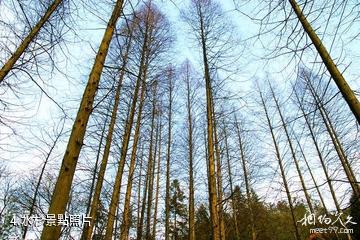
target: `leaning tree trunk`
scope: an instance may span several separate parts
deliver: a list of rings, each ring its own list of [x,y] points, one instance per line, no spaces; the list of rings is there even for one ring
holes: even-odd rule
[[[350,87],[341,73],[332,59],[329,53],[316,33],[306,18],[296,1],[297,0],[289,0],[292,7],[303,27],[306,32],[307,33],[322,59],[325,65],[331,76],[334,80],[339,89],[354,115],[360,125],[360,103],[356,96],[354,92]]]
[[[269,84],[272,96],[276,106],[276,108],[280,117],[281,123],[283,128],[285,132],[286,138],[289,145],[290,150],[292,158],[295,164],[296,168],[301,184],[307,203],[309,208],[312,213],[314,212],[314,209],[312,205],[311,200],[306,187],[305,183],[299,164],[292,142],[287,126],[287,123],[286,123],[282,112],[280,108],[279,103],[276,97],[273,89],[270,83]]]
[[[141,58],[140,62],[139,71],[137,77],[135,89],[133,97],[131,109],[128,121],[126,125],[125,131],[122,144],[121,153],[121,157],[119,163],[117,174],[116,174],[112,197],[109,210],[107,225],[106,229],[105,240],[111,240],[112,236],[115,214],[119,201],[120,192],[122,177],[126,159],[128,147],[130,139],[131,131],[133,125],[136,108],[138,98],[138,94],[140,86],[140,83],[145,81],[147,76],[148,60],[148,40],[149,28],[148,23],[146,26],[144,40],[142,48]],[[142,88],[141,96],[145,90],[145,84]],[[141,98],[140,101],[141,104]]]
[[[316,92],[311,83],[307,77],[305,77],[307,83],[309,87],[310,92],[315,101],[317,107],[318,107],[321,117],[332,142],[337,153],[344,170],[346,175],[353,190],[355,195],[359,197],[360,197],[360,188],[357,181],[356,177],[352,169],[350,164],[347,159],[346,155],[343,149],[342,145],[337,136],[337,134],[329,117],[329,116],[320,99]]]
[[[335,206],[338,212],[340,213],[341,209],[336,196],[334,188],[333,188],[331,180],[326,166],[325,161],[321,152],[320,147],[316,138],[315,133],[309,119],[308,120],[308,116],[305,112],[305,110],[300,100],[298,93],[294,91],[300,109],[303,116],[305,120],[306,125],[308,129],[312,140],[316,150],[318,156],[328,184],[330,191],[331,194],[334,201]]]
[[[116,26],[116,23],[122,11],[123,5],[123,0],[118,0],[114,8],[110,19],[107,26],[101,43],[97,53],[93,67],[89,76],[89,79],[84,92],[77,115],[74,122],[72,130],[65,153],[61,166],[60,172],[57,180],[51,200],[48,212],[50,214],[64,214],[68,203],[72,183],[81,148],[82,147],[86,129],[90,115],[92,111],[94,100],[104,65],[105,60],[108,52],[110,43]],[[61,226],[44,226],[41,236],[41,240],[52,240],[59,239],[61,232]]]
[[[267,121],[268,127],[269,127],[272,139],[275,148],[276,154],[276,158],[277,158],[280,169],[281,174],[284,186],[286,192],[289,205],[291,213],[293,226],[294,227],[296,240],[301,240],[298,228],[297,227],[297,222],[295,217],[294,208],[290,192],[286,178],[286,175],[281,156],[278,144],[276,140],[275,136],[268,111],[264,101],[261,91],[260,94],[262,104],[265,114]]]
[[[99,201],[104,179],[106,169],[110,153],[111,146],[117,117],[118,107],[119,106],[121,89],[123,84],[123,80],[125,75],[125,68],[127,64],[129,51],[131,46],[132,33],[131,32],[129,37],[128,37],[126,49],[123,62],[120,70],[120,74],[116,89],[114,101],[114,105],[112,110],[110,122],[103,155],[98,175],[98,179],[96,183],[95,190],[91,205],[90,212],[90,224],[84,226],[81,240],[90,240],[92,235],[96,219]]]
[[[52,15],[63,2],[63,0],[54,0],[52,4],[48,7],[45,13],[42,17],[37,23],[31,30],[24,40],[23,40],[15,51],[9,59],[0,70],[0,84],[2,83],[7,75],[14,67],[17,61],[26,50],[30,44],[32,42],[33,42],[36,37],[45,24],[49,19]],[[121,4],[122,6],[122,2],[121,0]]]

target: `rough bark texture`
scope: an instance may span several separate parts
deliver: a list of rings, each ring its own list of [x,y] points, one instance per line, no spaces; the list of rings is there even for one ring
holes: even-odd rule
[[[69,199],[69,195],[78,159],[82,145],[87,125],[92,109],[95,96],[99,83],[105,60],[118,18],[119,18],[122,11],[123,0],[118,0],[115,6],[105,31],[103,38],[96,56],[95,61],[88,80],[80,105],[72,130],[61,166],[60,172],[57,180],[48,211],[51,214],[64,214]],[[45,226],[41,235],[41,240],[54,240],[59,239],[61,231],[61,226]]]
[[[303,27],[306,32],[307,33],[322,59],[327,69],[334,80],[339,89],[354,115],[360,125],[360,103],[356,96],[354,92],[350,87],[332,59],[326,48],[323,44],[320,38],[319,38],[309,22],[307,20],[305,16],[299,6],[295,0],[289,0],[292,7]]]

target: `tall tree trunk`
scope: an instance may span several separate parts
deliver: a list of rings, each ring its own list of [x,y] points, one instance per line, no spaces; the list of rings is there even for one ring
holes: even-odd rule
[[[337,136],[337,134],[335,130],[327,112],[320,99],[308,78],[305,76],[306,81],[312,96],[315,101],[316,105],[318,108],[322,119],[324,124],[333,144],[345,172],[345,173],[356,196],[360,197],[360,188],[354,173],[353,172],[350,164],[347,159],[346,155],[342,147],[342,145]]]
[[[64,214],[68,203],[71,186],[81,148],[83,144],[83,141],[87,125],[92,109],[94,100],[99,83],[108,49],[115,29],[116,23],[122,11],[123,5],[123,0],[118,0],[114,8],[110,19],[107,26],[101,43],[95,59],[95,62],[91,71],[87,85],[85,89],[75,121],[72,130],[61,166],[60,172],[54,189],[48,212],[51,214]],[[61,226],[44,226],[41,236],[41,240],[52,240],[59,239],[61,231]]]
[[[303,158],[308,170],[314,184],[316,190],[319,196],[320,200],[321,203],[326,213],[328,213],[328,211],[326,207],[326,205],[323,198],[319,187],[314,176],[310,166],[306,157],[303,149],[300,143],[299,138],[298,140],[295,136],[297,143],[297,144],[300,150],[300,152]]]
[[[235,125],[237,132],[239,146],[243,172],[244,176],[246,190],[247,200],[248,206],[250,210],[250,214],[251,230],[252,240],[256,240],[255,220],[254,219],[253,210],[251,189],[249,179],[246,161],[245,151],[242,138],[239,124],[237,120],[236,115],[234,115]]]
[[[124,77],[125,75],[125,68],[127,64],[128,60],[128,56],[131,45],[132,34],[131,33],[127,40],[126,50],[120,72],[120,74],[116,89],[114,101],[114,105],[112,111],[111,118],[106,139],[106,142],[102,159],[98,175],[98,179],[96,183],[95,191],[92,200],[90,211],[90,224],[84,226],[82,235],[81,240],[90,240],[93,232],[97,214],[99,201],[100,201],[100,196],[103,184],[105,174],[110,152],[117,116],[118,108],[120,100],[120,95]]]
[[[157,164],[156,183],[155,203],[154,210],[153,222],[152,237],[153,239],[157,239],[156,236],[157,217],[158,211],[158,207],[160,188],[160,180],[161,160],[161,146],[162,140],[161,142],[162,136],[162,129],[161,116],[159,116],[160,119],[158,125],[159,132],[158,151]]]
[[[306,125],[308,129],[312,140],[316,150],[318,156],[328,184],[330,191],[331,194],[334,201],[335,206],[338,212],[342,212],[339,204],[333,187],[330,178],[325,162],[325,161],[321,152],[320,147],[316,138],[315,133],[306,113],[299,96],[297,92],[295,90],[294,92],[300,109],[305,120]]]
[[[63,0],[54,0],[50,6],[47,9],[45,13],[42,17],[37,23],[31,30],[12,55],[0,70],[0,84],[2,83],[7,75],[13,68],[17,61],[26,50],[30,44],[32,42],[33,42],[36,37],[45,24],[56,10],[63,2]]]
[[[148,52],[149,30],[148,23],[145,28],[145,33],[141,56],[140,65],[137,77],[135,89],[133,97],[131,109],[130,114],[128,121],[126,125],[125,131],[122,143],[121,153],[121,157],[119,163],[117,174],[116,174],[112,197],[109,210],[107,225],[106,229],[105,240],[110,240],[112,237],[115,213],[118,206],[123,172],[127,155],[127,152],[130,139],[131,131],[133,125],[140,85],[142,81],[141,99],[145,91],[146,87],[144,83],[147,77],[148,59],[149,50]],[[140,99],[140,105],[142,100]]]
[[[214,134],[215,151],[216,157],[216,168],[217,186],[218,200],[217,198],[218,204],[217,202],[218,213],[220,228],[220,238],[221,240],[225,240],[225,229],[223,203],[223,190],[222,181],[221,162],[220,149],[219,142],[217,134],[217,121],[214,107],[214,103],[213,98],[211,99],[212,105],[213,120]]]
[[[146,83],[144,78],[142,81],[142,85],[141,98],[140,100],[138,112],[136,125],[135,129],[133,146],[131,156],[129,171],[126,191],[124,207],[123,216],[121,227],[120,240],[124,240],[128,239],[128,235],[130,226],[130,206],[132,187],[134,171],[135,171],[135,166],[138,146],[138,142],[140,137],[140,131],[142,116],[144,102],[146,89]]]
[[[147,209],[146,217],[147,221],[146,224],[145,239],[150,240],[151,238],[151,213],[153,197],[154,173],[156,154],[157,149],[158,131],[156,130],[155,143],[154,145],[154,138],[153,140],[155,127],[156,109],[156,86],[155,84],[153,91],[153,101],[151,123],[150,144],[149,153],[149,157],[150,171],[148,174],[150,175],[149,182]],[[155,148],[154,154],[153,152],[153,148]]]
[[[228,141],[228,137],[227,132],[226,125],[224,122],[223,126],[224,126],[223,132],[224,130],[224,137],[226,154],[228,173],[229,177],[230,191],[230,195],[233,196],[234,194],[234,189],[232,175],[230,159],[229,146]],[[234,222],[235,228],[235,234],[236,234],[235,238],[236,240],[240,239],[240,236],[238,223],[236,215],[236,209],[235,202],[233,201],[231,201],[231,206],[233,210],[232,218]]]
[[[148,160],[147,166],[144,190],[141,207],[140,221],[137,227],[137,240],[142,240],[143,238],[143,234],[144,222],[146,206],[146,201],[148,192],[149,184],[149,177],[150,179],[149,173],[151,166],[149,161]]]
[[[208,168],[209,176],[208,180],[209,188],[209,197],[210,213],[211,225],[213,240],[220,240],[220,230],[218,213],[217,204],[217,191],[216,174],[215,165],[214,146],[214,142],[213,138],[215,129],[214,129],[212,117],[213,117],[212,96],[212,91],[210,73],[206,45],[206,39],[204,31],[204,21],[203,16],[202,9],[200,9],[200,21],[201,41],[204,69],[204,73],[206,93],[207,122],[207,133],[208,155]]]
[[[303,27],[306,32],[307,33],[322,59],[325,65],[331,76],[334,80],[339,89],[354,115],[360,125],[360,103],[356,96],[354,92],[350,87],[341,73],[332,59],[326,48],[323,44],[320,38],[319,38],[309,22],[307,20],[305,16],[296,1],[297,0],[289,0],[292,7]]]
[[[186,103],[188,122],[188,147],[189,153],[188,151],[189,157],[189,220],[188,218],[189,224],[189,240],[195,240],[195,208],[194,201],[195,203],[194,194],[194,177],[193,168],[194,162],[193,164],[194,159],[193,146],[194,148],[193,133],[193,123],[192,110],[191,91],[189,71],[189,66],[187,63],[186,68],[186,87],[187,103]]]
[[[168,117],[168,139],[167,143],[166,164],[166,181],[165,212],[165,240],[169,240],[170,220],[170,164],[171,156],[172,134],[172,115],[173,93],[173,82],[172,69],[169,69],[168,75],[169,85],[169,96]]]
[[[286,123],[282,112],[280,108],[279,103],[276,97],[273,89],[269,81],[269,84],[272,96],[274,101],[276,105],[277,110],[279,114],[280,118],[286,137],[289,146],[293,161],[294,161],[296,168],[301,184],[307,203],[309,208],[312,213],[314,212],[314,209],[312,205],[311,200],[306,187],[305,183],[299,164],[294,147],[293,146],[291,138],[287,127],[287,123]]]
[[[284,186],[286,192],[289,205],[291,213],[293,226],[294,227],[295,235],[296,240],[301,240],[300,236],[299,231],[297,227],[297,223],[294,212],[294,208],[290,192],[286,178],[286,175],[281,156],[278,144],[276,140],[275,136],[268,111],[262,94],[260,90],[259,89],[262,104],[265,114],[267,121],[268,127],[269,127],[272,139],[275,148],[276,154],[276,158],[277,158],[280,169],[281,174]]]

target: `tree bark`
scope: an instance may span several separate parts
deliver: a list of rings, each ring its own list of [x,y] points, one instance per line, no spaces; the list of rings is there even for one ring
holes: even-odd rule
[[[152,238],[157,240],[156,235],[157,217],[158,211],[158,207],[160,188],[160,180],[161,160],[161,149],[162,129],[162,125],[161,120],[160,118],[158,125],[159,133],[158,150],[157,165],[156,184],[155,202],[154,211],[153,221]],[[158,117],[161,118],[161,116]]]
[[[145,239],[150,240],[151,238],[151,213],[153,197],[154,174],[155,163],[157,146],[156,146],[158,138],[158,131],[156,131],[155,144],[154,143],[154,138],[153,140],[155,127],[156,107],[156,86],[155,84],[153,91],[153,101],[151,123],[150,143],[149,154],[149,162],[150,168],[148,174],[150,175],[149,182],[148,196],[146,217],[147,221],[146,224]],[[153,155],[153,152],[153,148],[155,148],[155,151]]]
[[[262,104],[265,114],[267,121],[268,127],[269,127],[272,139],[275,148],[276,154],[276,158],[277,158],[280,169],[281,174],[284,186],[286,192],[289,205],[291,213],[293,226],[294,227],[295,235],[296,240],[301,240],[298,228],[297,227],[297,222],[295,217],[293,204],[290,192],[286,178],[286,175],[279,149],[275,136],[271,122],[265,102],[262,94],[260,90],[259,89]]]
[[[123,0],[118,0],[114,8],[110,19],[107,26],[101,43],[95,59],[95,62],[91,71],[87,85],[85,89],[75,121],[72,130],[61,166],[60,172],[57,180],[48,211],[51,214],[64,214],[69,199],[69,195],[78,159],[82,145],[87,125],[92,109],[94,100],[99,83],[105,60],[118,18],[119,18],[123,7]],[[41,240],[52,240],[59,239],[61,231],[61,226],[44,226],[41,236]]]
[[[146,84],[145,79],[143,79],[142,84],[141,96],[139,106],[136,125],[135,129],[133,146],[131,155],[129,171],[126,191],[124,207],[123,216],[121,227],[120,240],[124,240],[128,239],[128,235],[130,226],[130,204],[132,188],[133,178],[134,173],[138,146],[138,142],[140,137],[140,131],[142,116],[144,102],[146,89]]]
[[[90,217],[91,217],[89,225],[84,226],[81,240],[90,240],[92,235],[96,219],[97,212],[100,199],[100,196],[103,184],[104,178],[109,156],[113,137],[113,133],[115,129],[116,122],[121,90],[123,84],[123,80],[125,75],[125,68],[127,64],[129,51],[131,46],[131,41],[132,37],[130,32],[127,42],[126,50],[120,72],[119,80],[116,89],[113,108],[107,136],[103,156],[100,167],[96,184],[94,195],[92,199],[92,202],[90,210]]]
[[[189,171],[189,217],[188,222],[189,220],[189,240],[195,240],[195,210],[194,201],[195,203],[194,194],[194,177],[193,168],[194,162],[193,164],[194,159],[193,146],[194,146],[193,135],[193,122],[192,109],[191,92],[189,66],[187,63],[186,68],[186,88],[187,102],[186,102],[188,126],[188,137]]]
[[[202,51],[204,68],[204,73],[206,93],[207,122],[207,128],[208,162],[208,170],[209,176],[208,180],[209,188],[209,196],[210,214],[212,234],[213,240],[220,240],[220,230],[218,213],[217,204],[217,191],[216,174],[215,165],[214,146],[214,142],[213,138],[215,129],[214,129],[212,117],[213,117],[212,106],[212,90],[211,85],[210,70],[208,65],[208,61],[206,45],[206,39],[204,31],[204,22],[203,15],[201,7],[197,10],[199,11],[200,25],[200,34]]]
[[[228,137],[225,122],[224,125],[224,137],[226,154],[228,171],[230,188],[230,193],[232,197],[234,193],[234,189],[232,175],[230,159],[229,147],[228,142]],[[233,210],[232,218],[234,222],[235,228],[235,232],[236,236],[235,237],[236,240],[240,239],[239,228],[237,219],[236,214],[236,209],[235,202],[233,201],[231,201],[231,206]]]
[[[354,115],[360,125],[360,103],[356,96],[354,92],[350,87],[332,59],[326,48],[308,21],[296,1],[297,0],[289,0],[290,3],[305,31],[307,33],[322,59],[325,65],[331,76],[334,80],[339,89]]]
[[[166,187],[165,206],[165,240],[169,240],[170,224],[170,164],[171,156],[172,134],[172,115],[173,93],[173,87],[172,70],[169,69],[170,72],[168,72],[169,76],[168,75],[169,85],[169,96],[168,117],[168,139],[167,144],[166,165]]]
[[[246,190],[247,200],[248,206],[250,210],[251,233],[252,238],[252,240],[256,240],[255,220],[254,219],[252,203],[251,189],[249,179],[247,168],[245,152],[239,124],[235,114],[235,125],[237,132],[240,154],[244,176]]]
[[[318,107],[321,117],[332,142],[337,153],[344,170],[346,175],[353,190],[355,195],[359,197],[360,197],[360,188],[354,173],[353,172],[350,164],[347,159],[346,155],[342,147],[342,145],[337,136],[337,134],[329,117],[327,112],[322,103],[320,99],[312,85],[307,76],[304,76],[308,86],[311,94],[315,101],[317,107]]]
[[[287,123],[286,123],[278,101],[276,97],[273,89],[270,83],[269,84],[270,88],[273,99],[276,105],[276,108],[280,117],[281,121],[286,137],[289,146],[293,161],[294,161],[296,168],[301,184],[307,203],[309,208],[312,213],[314,213],[314,209],[312,205],[311,200],[306,187],[305,183],[298,161],[292,142],[287,126]]]

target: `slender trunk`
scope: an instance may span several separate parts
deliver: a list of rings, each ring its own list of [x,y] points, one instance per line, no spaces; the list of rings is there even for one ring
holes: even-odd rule
[[[82,145],[87,125],[92,109],[94,100],[99,83],[105,60],[117,21],[122,11],[123,0],[118,0],[115,6],[107,26],[101,43],[95,59],[95,62],[91,71],[87,85],[85,89],[75,121],[72,130],[61,166],[59,174],[54,190],[48,212],[50,214],[64,214],[69,199],[69,195],[78,159]],[[41,240],[52,240],[59,239],[61,231],[61,226],[44,226],[41,236]]]
[[[206,45],[206,41],[205,37],[202,10],[199,10],[200,17],[201,42],[203,59],[204,69],[204,74],[206,91],[207,123],[207,133],[208,155],[208,168],[209,176],[208,180],[209,188],[209,197],[210,213],[211,225],[213,240],[220,240],[220,230],[218,213],[217,204],[217,193],[216,172],[215,167],[214,144],[213,138],[214,134],[214,129],[212,117],[213,117],[212,108],[212,90],[211,85],[210,70],[208,64]]]
[[[251,232],[252,236],[252,240],[256,240],[255,220],[254,219],[252,203],[251,189],[249,179],[247,168],[245,152],[239,124],[235,114],[235,125],[237,132],[239,146],[243,172],[244,176],[246,190],[247,200],[248,206],[250,210]]]
[[[55,139],[53,143],[50,148],[49,152],[48,152],[45,160],[40,173],[36,186],[34,194],[31,201],[31,204],[29,212],[29,216],[30,218],[33,214],[35,209],[36,201],[37,199],[40,186],[41,183],[43,178],[43,174],[45,173],[45,169],[48,163],[50,157],[61,135],[61,132]],[[29,225],[25,224],[22,236],[23,239],[26,239],[26,235],[28,230],[28,226]],[[63,128],[61,131],[62,132]]]
[[[33,42],[36,37],[45,24],[56,10],[63,2],[63,0],[54,0],[50,6],[47,9],[45,13],[42,17],[37,23],[31,30],[12,55],[3,66],[0,70],[0,84],[2,83],[7,75],[13,68],[17,61],[26,50],[27,49],[31,42]]]
[[[325,203],[320,190],[315,178],[312,171],[304,152],[303,148],[302,148],[300,143],[298,139],[296,139],[297,143],[298,147],[299,145],[300,152],[303,158],[309,172],[315,187],[319,196],[320,200],[321,203],[326,213],[328,213],[328,211],[326,207]]]
[[[156,86],[154,87],[153,96],[153,104],[152,108],[151,127],[150,140],[149,157],[150,171],[148,174],[150,175],[149,182],[148,196],[147,207],[146,219],[147,219],[146,225],[145,238],[147,240],[151,239],[151,213],[153,196],[154,174],[155,162],[156,156],[157,146],[156,146],[158,138],[158,131],[156,131],[155,141],[155,145],[154,142],[154,138],[153,140],[155,127],[156,104]],[[155,151],[153,155],[153,149],[155,146]]]
[[[230,156],[229,149],[227,132],[225,122],[224,125],[224,136],[226,155],[228,172],[229,178],[230,190],[230,194],[232,197],[234,193],[233,189],[234,190],[232,175],[230,160]],[[236,209],[235,202],[233,201],[231,201],[231,203],[233,211],[232,217],[234,222],[235,228],[235,235],[236,233],[235,239],[237,239],[238,240],[240,238],[239,229],[238,223],[235,210]]]
[[[280,108],[279,104],[272,87],[270,83],[269,84],[272,96],[274,101],[281,120],[282,126],[284,130],[291,153],[293,161],[294,161],[298,175],[300,179],[301,184],[307,203],[309,208],[312,213],[314,212],[314,209],[312,205],[311,200],[306,187],[305,183],[298,161],[292,142],[286,123],[282,112]]]
[[[188,147],[189,153],[188,151],[189,157],[189,240],[195,240],[195,220],[194,191],[194,187],[193,158],[194,158],[193,153],[193,145],[194,147],[193,138],[193,126],[192,111],[191,90],[190,82],[189,69],[189,65],[187,65],[186,71],[186,83],[187,99],[187,103],[188,127]]]
[[[145,95],[146,89],[146,84],[145,79],[143,79],[142,84],[141,98],[140,100],[138,112],[136,125],[135,129],[133,146],[131,156],[129,171],[126,191],[124,207],[123,216],[121,227],[120,240],[124,240],[128,239],[128,235],[130,226],[130,204],[132,188],[133,181],[133,177],[135,169],[136,158],[138,146],[138,142],[140,137],[140,131],[142,115]]]
[[[341,210],[341,209],[336,196],[335,191],[332,185],[328,171],[326,166],[325,161],[321,152],[320,147],[316,138],[315,133],[306,113],[304,108],[301,103],[298,93],[295,90],[295,95],[297,100],[299,104],[299,107],[305,120],[306,125],[308,129],[312,140],[316,150],[318,156],[328,184],[330,191],[331,194],[334,201],[335,206],[338,212],[342,211]]]
[[[329,117],[328,114],[315,90],[309,80],[305,77],[307,83],[309,87],[309,89],[315,101],[316,105],[318,108],[322,119],[324,124],[333,144],[345,172],[345,173],[356,196],[360,197],[360,189],[358,183],[354,174],[352,170],[351,166],[346,157],[346,155],[342,147],[342,145],[337,136],[337,134]]]
[[[212,98],[212,103],[213,120],[214,134],[215,151],[216,159],[216,170],[217,182],[217,186],[218,200],[217,198],[218,204],[217,202],[218,213],[220,228],[220,238],[221,240],[225,240],[225,228],[224,217],[223,212],[224,212],[223,208],[223,204],[222,200],[223,200],[222,182],[221,161],[220,151],[219,142],[217,134],[217,122],[215,114],[214,103]]]
[[[141,212],[140,219],[139,223],[137,227],[137,240],[142,240],[143,238],[143,231],[145,214],[146,206],[146,202],[149,185],[149,176],[148,172],[149,174],[150,168],[151,167],[148,161],[147,166],[146,175],[144,190],[142,201]]]
[[[350,87],[332,59],[326,48],[323,44],[320,38],[319,38],[309,22],[307,20],[305,16],[296,1],[297,0],[289,0],[292,7],[303,27],[306,32],[307,33],[322,59],[325,65],[331,76],[334,80],[339,89],[354,115],[360,125],[360,103],[356,96],[354,92]]]
[[[117,116],[118,108],[120,100],[120,95],[124,77],[125,75],[125,68],[127,64],[129,51],[131,46],[131,39],[132,37],[130,33],[127,43],[126,50],[120,72],[119,80],[117,84],[114,101],[114,105],[112,111],[111,118],[106,139],[106,142],[102,159],[98,175],[98,181],[97,179],[94,195],[92,198],[92,201],[90,211],[90,224],[84,226],[82,235],[81,240],[90,240],[93,232],[97,214],[99,201],[100,201],[100,196],[103,184],[105,174],[110,152]]]
[[[166,186],[165,207],[165,240],[169,240],[170,220],[170,162],[171,156],[172,134],[172,113],[173,93],[172,72],[169,72],[169,96],[168,117],[168,140],[167,144],[166,165]]]
[[[141,152],[140,161],[138,181],[137,198],[137,226],[141,225],[140,224],[141,206],[141,188],[142,172],[143,164],[144,152],[144,148],[143,144],[140,143],[139,145],[141,146]]]
[[[128,122],[127,121],[123,139],[121,151],[121,156],[115,180],[112,197],[109,210],[106,232],[105,236],[105,240],[110,240],[112,236],[114,220],[115,213],[118,205],[119,201],[122,177],[126,159],[128,147],[130,139],[131,131],[133,125],[136,108],[138,97],[140,85],[141,81],[142,83],[141,99],[146,87],[144,83],[147,77],[148,57],[148,32],[149,28],[147,23],[145,31],[145,35],[143,44],[142,49],[142,53],[139,70],[132,102],[131,110]],[[142,101],[140,98],[140,103]]]
[[[260,95],[262,104],[265,114],[267,121],[268,127],[269,127],[272,139],[275,148],[276,154],[276,158],[277,158],[280,169],[281,174],[284,186],[286,192],[289,205],[291,213],[293,226],[294,227],[295,235],[296,240],[301,240],[300,236],[299,231],[297,227],[297,222],[295,217],[293,204],[290,192],[286,178],[286,175],[281,156],[277,141],[276,140],[275,135],[273,131],[273,127],[271,123],[270,116],[269,116],[267,108],[264,101],[262,93],[260,91]]]
[[[86,213],[89,214],[90,212],[91,203],[95,185],[99,164],[98,164],[100,159],[101,151],[105,134],[106,128],[108,121],[108,114],[106,114],[106,116],[102,130],[97,151],[96,159],[93,172],[90,190],[89,197],[88,199]]]
[[[158,129],[159,127],[159,135],[158,148],[157,167],[156,185],[155,202],[154,210],[153,223],[152,238],[155,239],[156,239],[156,230],[157,222],[158,204],[159,200],[160,184],[160,177],[161,159],[161,141],[162,137],[161,132],[162,132],[162,128],[161,117],[159,123]]]

